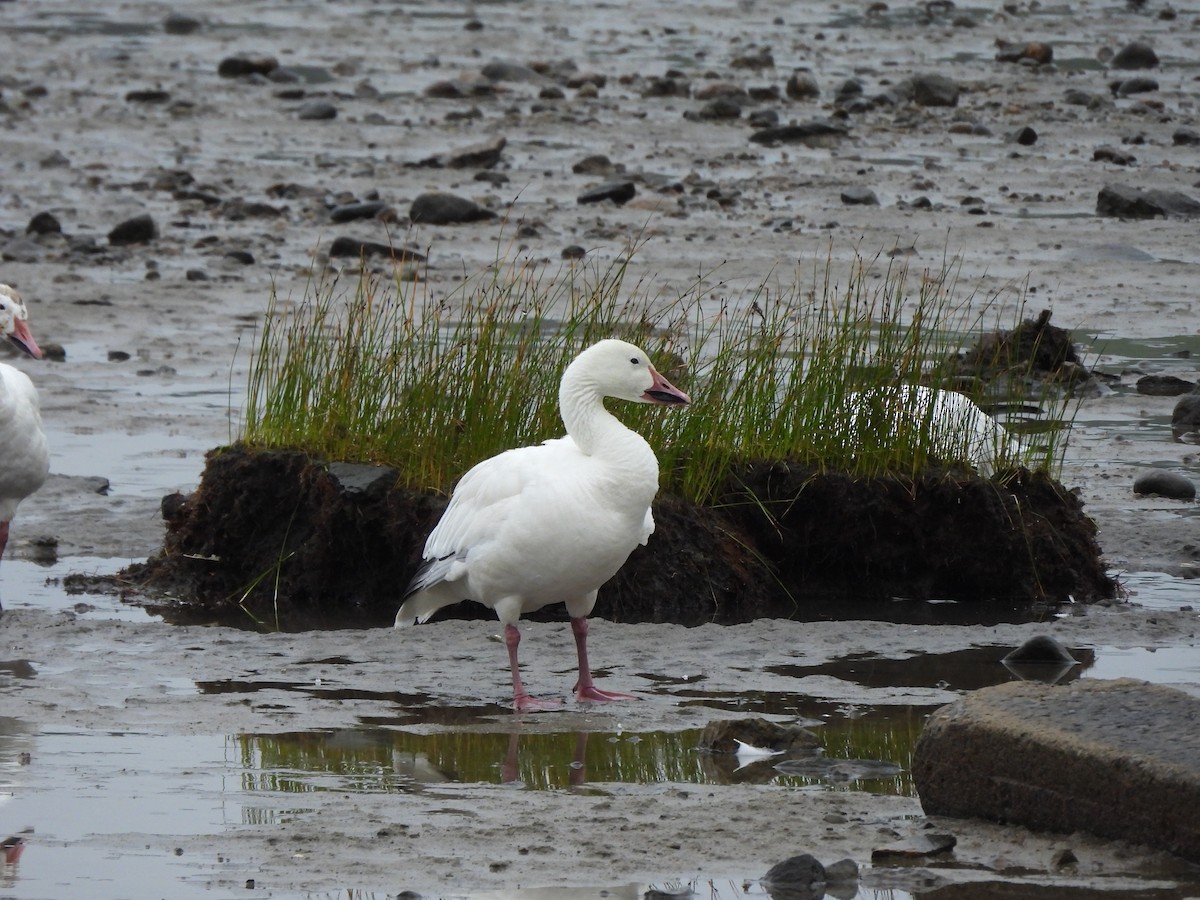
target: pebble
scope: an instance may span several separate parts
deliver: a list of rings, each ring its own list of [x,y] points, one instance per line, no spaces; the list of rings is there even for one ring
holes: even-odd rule
[[[794,100],[806,100],[817,99],[820,95],[819,83],[811,73],[803,70],[795,70],[785,83],[785,93],[788,98]]]
[[[430,192],[418,196],[411,204],[409,214],[410,222],[434,225],[463,224],[493,219],[497,217],[496,213],[467,198],[444,192]]]
[[[1128,166],[1136,163],[1136,157],[1132,154],[1114,147],[1107,145],[1103,145],[1094,149],[1093,156],[1093,160],[1107,162],[1122,166]]]
[[[26,228],[26,233],[39,235],[50,234],[61,234],[62,230],[61,224],[57,218],[51,213],[47,211],[43,211],[36,214],[31,218]]]
[[[315,121],[324,120],[331,120],[337,117],[338,112],[336,106],[328,101],[322,100],[311,100],[301,105],[297,111],[297,117],[301,120]]]
[[[235,78],[253,75],[268,75],[280,65],[275,57],[267,55],[260,56],[235,56],[227,57],[218,64],[218,75],[227,78]]]
[[[1030,126],[1024,126],[1009,134],[1007,140],[1011,143],[1015,143],[1024,146],[1031,146],[1036,143],[1038,139],[1038,135],[1035,129]]]
[[[932,107],[948,107],[957,106],[960,90],[956,82],[951,78],[938,74],[922,74],[914,76],[908,80],[911,86],[911,95],[913,102],[921,106]]]
[[[1179,128],[1173,133],[1172,140],[1173,144],[1177,146],[1200,146],[1200,133],[1190,128]]]
[[[118,224],[111,229],[107,236],[110,245],[127,245],[148,242],[157,238],[159,234],[157,226],[151,214],[141,214]]]
[[[880,206],[879,200],[874,191],[869,188],[862,186],[855,186],[843,190],[840,195],[841,202],[846,205],[857,205]]]
[[[344,204],[337,206],[330,210],[330,218],[332,222],[341,223],[358,220],[375,218],[390,207],[382,201],[368,201]]]
[[[1133,487],[1134,494],[1160,496],[1172,499],[1191,500],[1196,497],[1196,487],[1190,478],[1179,473],[1156,469],[1140,475],[1134,480]]]
[[[848,130],[843,126],[823,120],[813,120],[805,123],[784,125],[762,129],[751,134],[750,138],[752,142],[765,144],[780,143],[802,143],[809,146],[826,146],[838,142],[848,134]]]
[[[636,194],[636,187],[632,181],[613,181],[604,183],[585,191],[577,197],[577,203],[582,204],[589,204],[602,202],[606,200],[611,200],[618,205],[622,205],[632,199]]]
[[[1200,434],[1200,386],[1192,393],[1181,397],[1174,409],[1172,415],[1172,429],[1174,440],[1180,441],[1183,435],[1191,432]]]
[[[1189,392],[1196,388],[1196,384],[1192,382],[1173,375],[1164,375],[1153,374],[1140,377],[1136,384],[1137,392],[1142,395],[1155,396],[1178,396]]]
[[[1158,56],[1151,46],[1141,41],[1134,41],[1121,48],[1111,60],[1111,67],[1119,69],[1145,69],[1158,67],[1160,63]]]
[[[202,26],[201,20],[189,15],[177,12],[171,12],[163,19],[163,29],[167,34],[180,35],[188,35],[197,32]]]

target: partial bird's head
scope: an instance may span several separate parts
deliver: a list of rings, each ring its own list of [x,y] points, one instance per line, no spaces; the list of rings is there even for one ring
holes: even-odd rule
[[[7,284],[0,284],[0,332],[19,348],[37,360],[42,358],[42,351],[38,346],[27,324],[28,314],[25,304],[18,292]]]
[[[609,339],[598,342],[581,353],[570,365],[563,380],[570,376],[590,383],[603,395],[636,402],[669,405],[685,405],[691,402],[688,395],[676,388],[655,369],[648,354],[637,346],[622,340]]]

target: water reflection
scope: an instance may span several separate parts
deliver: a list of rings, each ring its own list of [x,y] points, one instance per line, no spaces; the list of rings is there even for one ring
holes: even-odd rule
[[[505,785],[528,790],[570,790],[615,783],[651,784],[662,783],[720,784],[769,782],[795,787],[821,784],[910,796],[914,793],[908,772],[913,746],[930,708],[902,707],[887,711],[873,710],[860,717],[844,717],[821,728],[823,748],[742,763],[736,755],[700,751],[700,729],[631,733],[573,731],[528,733],[518,730],[474,730],[415,733],[379,728],[364,728],[262,735],[244,734],[229,739],[236,743],[244,790],[295,793],[336,790],[369,793],[417,792],[445,783]]]

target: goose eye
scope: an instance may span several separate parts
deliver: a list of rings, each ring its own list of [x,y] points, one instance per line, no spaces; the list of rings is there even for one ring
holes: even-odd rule
[[[637,365],[641,362],[640,361],[637,357],[633,357],[629,360],[632,364]]]

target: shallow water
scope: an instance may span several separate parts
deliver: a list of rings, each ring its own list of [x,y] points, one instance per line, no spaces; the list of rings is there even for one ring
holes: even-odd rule
[[[0,816],[10,829],[25,821],[38,823],[19,866],[6,873],[0,885],[25,897],[211,897],[213,860],[192,858],[166,837],[130,851],[120,834],[172,835],[207,834],[244,826],[279,827],[314,810],[314,799],[324,792],[375,793],[447,792],[480,800],[493,790],[607,791],[614,785],[772,783],[784,790],[858,790],[914,795],[908,772],[914,742],[933,707],[907,705],[854,707],[817,701],[805,693],[802,679],[820,675],[871,687],[936,687],[960,693],[1019,677],[999,662],[1009,647],[986,646],[899,659],[858,655],[817,666],[780,666],[773,674],[796,681],[794,689],[736,695],[705,691],[702,683],[663,683],[657,688],[683,704],[787,715],[810,726],[822,742],[823,754],[745,760],[698,751],[699,732],[546,731],[550,719],[539,716],[537,733],[522,732],[520,719],[498,704],[449,709],[422,695],[389,694],[390,715],[361,720],[359,727],[284,733],[177,735],[148,732],[105,732],[49,727],[0,716]],[[91,619],[147,620],[147,613],[106,596],[67,595],[60,581],[71,570],[112,571],[113,561],[74,559],[44,567],[18,560],[4,562],[8,606],[63,610]],[[1081,663],[1064,678],[1134,677],[1160,683],[1200,686],[1200,647],[1144,648],[1070,648]],[[245,694],[249,699],[353,690],[308,683],[232,681],[198,683],[156,671],[156,687],[167,694]],[[1176,608],[1196,592],[1180,579],[1139,577],[1137,600],[1150,607]],[[476,894],[471,897],[640,897],[653,886],[615,884],[594,890]],[[17,691],[47,663],[0,659],[0,696]],[[737,877],[695,883],[701,896],[762,897],[761,889]],[[860,886],[859,898],[907,897],[907,891]],[[241,887],[237,896],[299,896]],[[1148,884],[1139,896],[1175,896]]]

